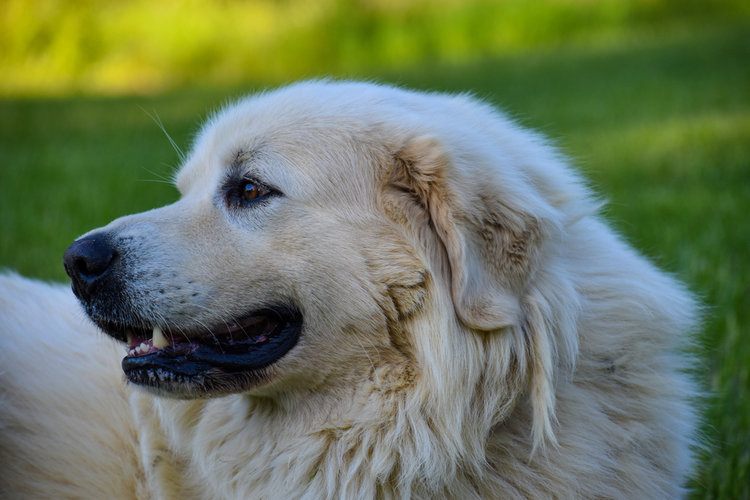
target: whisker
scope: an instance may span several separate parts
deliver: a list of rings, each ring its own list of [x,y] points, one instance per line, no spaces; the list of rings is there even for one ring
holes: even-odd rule
[[[136,182],[150,182],[155,183],[166,184],[172,186],[173,184],[171,181],[158,179],[136,179]]]
[[[359,344],[366,356],[370,364],[373,371],[374,373],[375,369],[375,365],[367,350],[362,342],[357,335],[354,335],[354,337]],[[372,343],[373,347],[375,347],[375,343]]]
[[[153,120],[163,133],[180,159],[180,162],[184,162],[186,157],[184,153],[171,136],[167,131],[163,123],[158,115],[155,111],[151,113],[144,108],[139,106],[142,111]]]

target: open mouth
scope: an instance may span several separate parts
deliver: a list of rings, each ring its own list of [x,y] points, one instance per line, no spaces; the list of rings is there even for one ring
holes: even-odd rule
[[[302,328],[302,320],[299,311],[285,307],[259,310],[236,319],[229,320],[220,325],[188,330],[170,326],[154,326],[149,329],[112,323],[99,323],[100,327],[109,335],[127,343],[127,355],[122,362],[123,371],[129,381],[161,394],[185,398],[207,397],[237,392],[249,388],[263,378],[263,370],[280,359],[296,345]]]

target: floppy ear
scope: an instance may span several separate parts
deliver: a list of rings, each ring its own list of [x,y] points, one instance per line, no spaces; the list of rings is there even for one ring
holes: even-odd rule
[[[473,169],[473,178],[461,177],[437,140],[425,136],[412,139],[396,153],[394,165],[389,174],[387,183],[394,192],[420,206],[411,208],[411,212],[420,210],[443,244],[449,267],[452,298],[458,318],[469,328],[484,331],[491,331],[519,323],[521,314],[520,296],[539,257],[542,234],[542,222],[539,217],[516,208],[509,199],[504,200],[491,173]]]
[[[408,141],[395,155],[385,180],[384,207],[390,217],[410,225],[423,239],[437,237],[444,248],[441,259],[447,263],[454,309],[461,322],[470,329],[488,332],[510,327],[515,340],[513,352],[519,372],[526,381],[533,416],[532,421],[533,450],[549,441],[554,443],[555,400],[554,383],[557,364],[572,365],[577,350],[575,293],[562,272],[543,278],[548,282],[543,291],[536,285],[535,274],[539,268],[545,242],[559,231],[557,212],[530,187],[520,173],[501,176],[497,165],[489,163],[503,161],[491,151],[453,154],[462,165],[455,165],[440,143],[431,137],[418,137]]]

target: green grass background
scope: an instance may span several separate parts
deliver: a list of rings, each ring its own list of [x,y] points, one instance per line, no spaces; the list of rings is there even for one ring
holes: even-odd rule
[[[179,160],[150,115],[157,115],[178,144],[187,149],[194,131],[209,112],[234,97],[294,77],[325,74],[364,77],[426,89],[472,92],[502,107],[524,124],[547,133],[584,173],[608,201],[606,215],[634,246],[690,285],[706,306],[706,320],[698,338],[696,375],[709,393],[703,430],[709,443],[691,485],[696,498],[750,498],[750,200],[750,10],[741,2],[606,1],[600,2],[545,0],[537,3],[513,2],[406,2],[407,8],[392,2],[329,2],[330,13],[296,25],[274,39],[274,28],[264,32],[266,45],[247,43],[225,57],[231,61],[254,60],[248,71],[227,71],[221,63],[205,64],[226,48],[201,31],[205,43],[141,58],[138,46],[124,54],[117,51],[118,33],[128,33],[128,22],[157,15],[137,1],[116,32],[107,32],[92,7],[61,11],[81,27],[90,22],[100,28],[83,41],[25,14],[0,14],[0,25],[12,32],[0,34],[0,71],[9,76],[0,89],[0,266],[42,279],[65,280],[60,260],[65,247],[79,234],[117,217],[170,202],[178,195],[166,182]],[[294,1],[253,4],[282,16]],[[256,53],[264,47],[276,60],[265,73]],[[206,2],[215,8],[204,16],[216,24],[220,2]],[[60,12],[60,2],[38,2],[39,8]],[[188,3],[171,3],[172,14],[179,17]],[[170,24],[161,26],[168,35],[180,39]]]

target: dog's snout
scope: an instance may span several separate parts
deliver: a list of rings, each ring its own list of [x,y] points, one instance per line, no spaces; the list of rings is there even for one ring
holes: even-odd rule
[[[65,270],[72,280],[73,284],[73,290],[80,299],[89,299],[96,285],[107,275],[118,255],[107,234],[98,233],[76,240],[66,251],[63,258]]]

